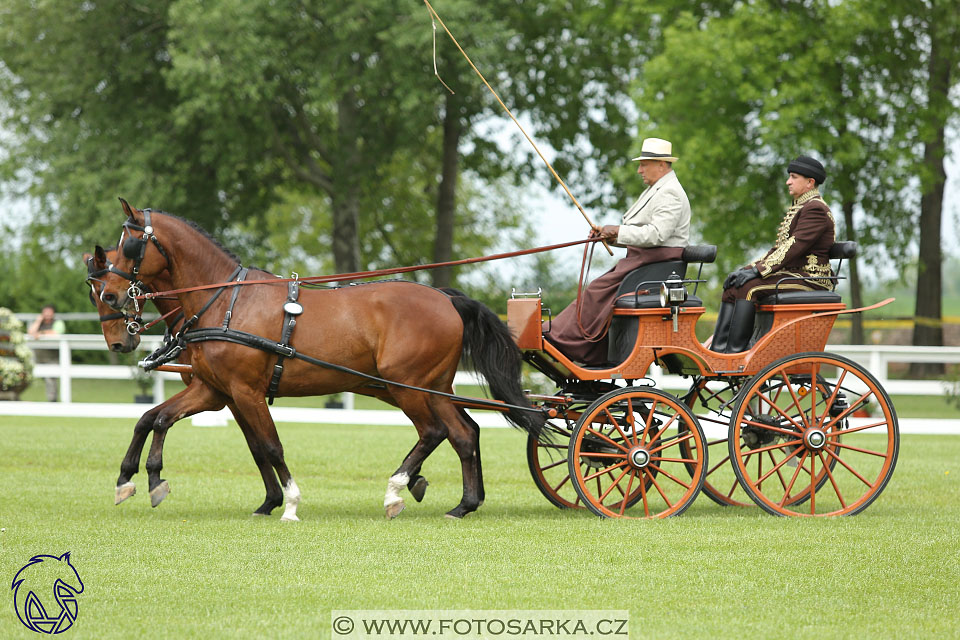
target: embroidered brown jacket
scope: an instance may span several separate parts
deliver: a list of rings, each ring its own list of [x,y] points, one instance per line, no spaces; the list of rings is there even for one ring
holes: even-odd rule
[[[778,228],[776,244],[764,257],[753,263],[762,277],[766,278],[775,272],[779,275],[793,275],[809,278],[824,278],[832,275],[828,254],[835,241],[835,225],[832,213],[816,188],[797,198],[786,213]],[[807,283],[827,289],[834,289],[833,281],[820,279]]]

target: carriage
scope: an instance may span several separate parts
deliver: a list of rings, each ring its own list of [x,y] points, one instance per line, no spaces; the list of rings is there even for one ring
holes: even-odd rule
[[[836,316],[884,305],[848,310],[834,291],[803,291],[784,287],[759,300],[754,332],[747,352],[729,354],[713,352],[696,338],[695,325],[706,308],[695,294],[703,264],[715,260],[716,246],[687,246],[680,260],[645,265],[630,273],[620,286],[610,325],[608,367],[583,367],[570,360],[549,341],[550,314],[542,306],[541,294],[514,294],[508,302],[508,322],[528,363],[547,377],[558,389],[553,395],[533,395],[529,398],[549,410],[552,443],[528,439],[527,458],[533,481],[548,500],[560,508],[585,508],[602,517],[665,517],[683,513],[701,492],[723,506],[746,506],[754,503],[771,514],[786,516],[853,515],[863,510],[880,495],[894,471],[900,439],[894,405],[875,377],[854,361],[823,351]],[[690,382],[686,390],[676,395],[655,387],[647,376],[653,364]],[[835,243],[829,255],[839,266],[857,253],[855,242]],[[691,265],[699,265],[698,278],[685,279]]]
[[[164,435],[175,421],[198,412],[230,407],[264,479],[266,498],[255,514],[266,515],[284,503],[284,520],[295,520],[300,497],[263,396],[316,395],[346,391],[370,395],[400,407],[418,430],[419,440],[389,480],[383,508],[391,519],[403,509],[403,488],[420,502],[427,484],[420,472],[423,461],[446,438],[462,459],[464,498],[448,515],[459,518],[476,509],[484,499],[477,426],[465,408],[495,409],[529,434],[527,456],[534,482],[546,498],[559,507],[584,507],[603,517],[652,518],[681,514],[702,491],[721,505],[756,504],[773,515],[854,515],[874,501],[893,475],[900,437],[892,402],[874,377],[854,361],[822,351],[837,315],[875,308],[847,309],[836,292],[779,290],[760,300],[752,344],[745,353],[717,354],[696,339],[695,326],[705,307],[695,295],[700,278],[686,279],[688,267],[714,261],[715,246],[687,247],[680,260],[648,264],[627,275],[617,298],[610,327],[609,367],[582,368],[551,345],[540,294],[515,294],[508,302],[508,324],[461,292],[396,281],[300,291],[307,280],[334,281],[345,275],[288,280],[239,265],[238,259],[195,225],[165,213],[134,209],[121,200],[127,219],[112,259],[100,246],[88,262],[90,290],[101,314],[104,335],[113,350],[128,351],[137,345],[139,299],[153,299],[169,326],[164,345],[145,362],[182,373],[189,386],[139,419],[117,483],[117,505],[136,492],[132,482],[148,432],[155,434],[147,463],[152,506],[157,506],[170,490],[161,476]],[[455,395],[451,383],[464,352],[487,381],[494,400]],[[519,382],[523,359],[544,374],[558,389],[551,395],[524,394]],[[690,379],[689,389],[677,396],[653,386],[647,377],[651,365]],[[830,255],[841,262],[855,255],[855,243],[837,243]]]

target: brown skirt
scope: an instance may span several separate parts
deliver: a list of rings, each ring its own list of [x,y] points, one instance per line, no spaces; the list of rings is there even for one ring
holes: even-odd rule
[[[683,247],[656,247],[639,249],[630,247],[625,256],[612,269],[590,282],[581,292],[580,322],[577,321],[577,300],[572,303],[553,319],[551,327],[544,323],[544,337],[571,359],[589,366],[600,366],[607,362],[607,333],[619,285],[630,272],[641,266],[651,263],[681,259]]]

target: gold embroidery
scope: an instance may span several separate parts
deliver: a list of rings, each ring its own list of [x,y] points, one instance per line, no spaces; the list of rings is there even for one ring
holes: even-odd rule
[[[785,258],[786,254],[796,241],[796,238],[790,235],[790,228],[795,217],[802,207],[811,200],[817,199],[825,204],[817,188],[815,188],[796,199],[786,212],[778,228],[775,248],[771,251],[769,255],[759,261],[759,271],[762,276],[766,276],[775,271]],[[833,222],[832,214],[827,207],[831,222]]]
[[[816,280],[818,284],[833,291],[835,284],[830,278],[834,275],[829,264],[819,264],[817,256],[813,254],[807,255],[807,263],[804,269],[811,277],[812,280]]]

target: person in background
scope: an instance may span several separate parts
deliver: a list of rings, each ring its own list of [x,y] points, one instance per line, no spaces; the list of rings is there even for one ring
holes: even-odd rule
[[[54,305],[48,304],[43,307],[39,316],[33,321],[28,330],[29,337],[33,339],[55,336],[65,333],[65,323],[55,316],[56,311]],[[59,351],[43,349],[35,351],[36,363],[59,363]],[[58,399],[59,381],[55,378],[45,378],[47,400],[55,403]]]

